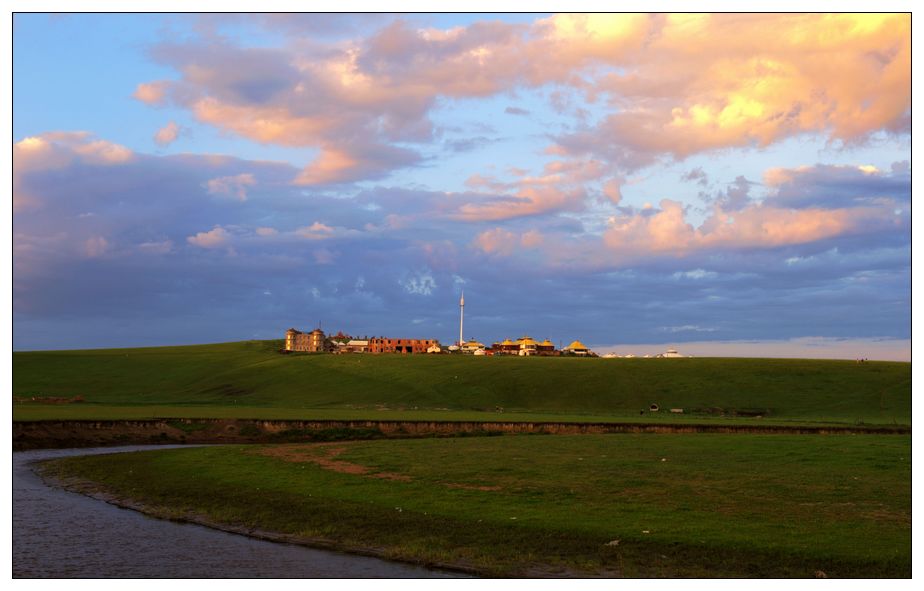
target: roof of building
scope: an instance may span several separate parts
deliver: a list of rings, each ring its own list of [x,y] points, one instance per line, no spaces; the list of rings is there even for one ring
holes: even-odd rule
[[[549,339],[545,339],[541,344],[540,342],[540,346],[549,346],[554,347],[554,345]]]
[[[572,350],[588,350],[588,349],[584,344],[577,340],[575,340],[565,349]]]
[[[515,343],[508,338],[505,338],[503,342],[500,343],[501,345],[505,345],[510,346],[508,345],[513,345],[517,344]]]
[[[465,346],[485,347],[484,346],[484,344],[472,339],[463,344]]]
[[[518,341],[521,346],[535,346],[539,344],[529,336],[525,336],[518,340]]]

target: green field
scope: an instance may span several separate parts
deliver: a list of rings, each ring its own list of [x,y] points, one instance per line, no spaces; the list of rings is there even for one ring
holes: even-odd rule
[[[911,367],[908,363],[765,359],[650,359],[496,358],[463,356],[339,355],[278,354],[282,341],[253,341],[184,347],[13,353],[14,420],[154,418],[158,417],[318,419],[566,420],[571,421],[620,420],[670,421],[761,420],[765,422],[911,424]],[[661,406],[661,413],[640,413],[654,402]],[[49,405],[49,399],[76,399],[83,401]],[[668,408],[684,408],[684,415],[669,415]]]
[[[215,523],[269,530],[327,542],[345,549],[378,548],[388,557],[430,564],[454,564],[492,575],[561,576],[571,575],[717,577],[813,577],[818,570],[830,577],[909,577],[911,573],[911,436],[624,435],[520,436],[196,448],[62,459],[49,465],[57,476],[77,476],[97,482],[98,489],[144,503],[161,516],[199,515]]]

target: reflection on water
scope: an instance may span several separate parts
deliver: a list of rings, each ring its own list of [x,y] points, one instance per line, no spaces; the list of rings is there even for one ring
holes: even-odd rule
[[[13,453],[13,577],[104,578],[164,577],[169,578],[327,578],[332,577],[355,578],[378,577],[400,578],[445,577],[456,575],[382,560],[253,539],[192,524],[181,524],[152,518],[81,495],[49,487],[32,471],[31,462],[47,458],[150,449],[156,446],[59,450],[41,450]]]

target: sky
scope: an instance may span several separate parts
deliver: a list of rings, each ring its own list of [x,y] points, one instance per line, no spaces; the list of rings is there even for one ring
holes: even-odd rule
[[[16,350],[144,346],[281,338],[288,327],[369,336],[458,339],[458,299],[465,290],[465,337],[487,343],[525,335],[567,344],[578,338],[598,351],[642,354],[670,347],[692,354],[911,359],[911,17],[906,14],[438,14],[206,14],[31,14],[13,18],[13,345]]]

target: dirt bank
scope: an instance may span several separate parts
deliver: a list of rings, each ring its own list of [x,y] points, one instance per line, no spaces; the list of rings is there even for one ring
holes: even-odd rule
[[[13,450],[161,443],[271,443],[348,440],[405,437],[460,436],[479,436],[513,434],[594,434],[617,433],[741,433],[764,434],[910,434],[909,426],[798,426],[756,425],[596,423],[419,421],[383,421],[365,420],[341,421],[223,419],[153,419],[149,420],[123,420],[25,421],[13,423]]]

